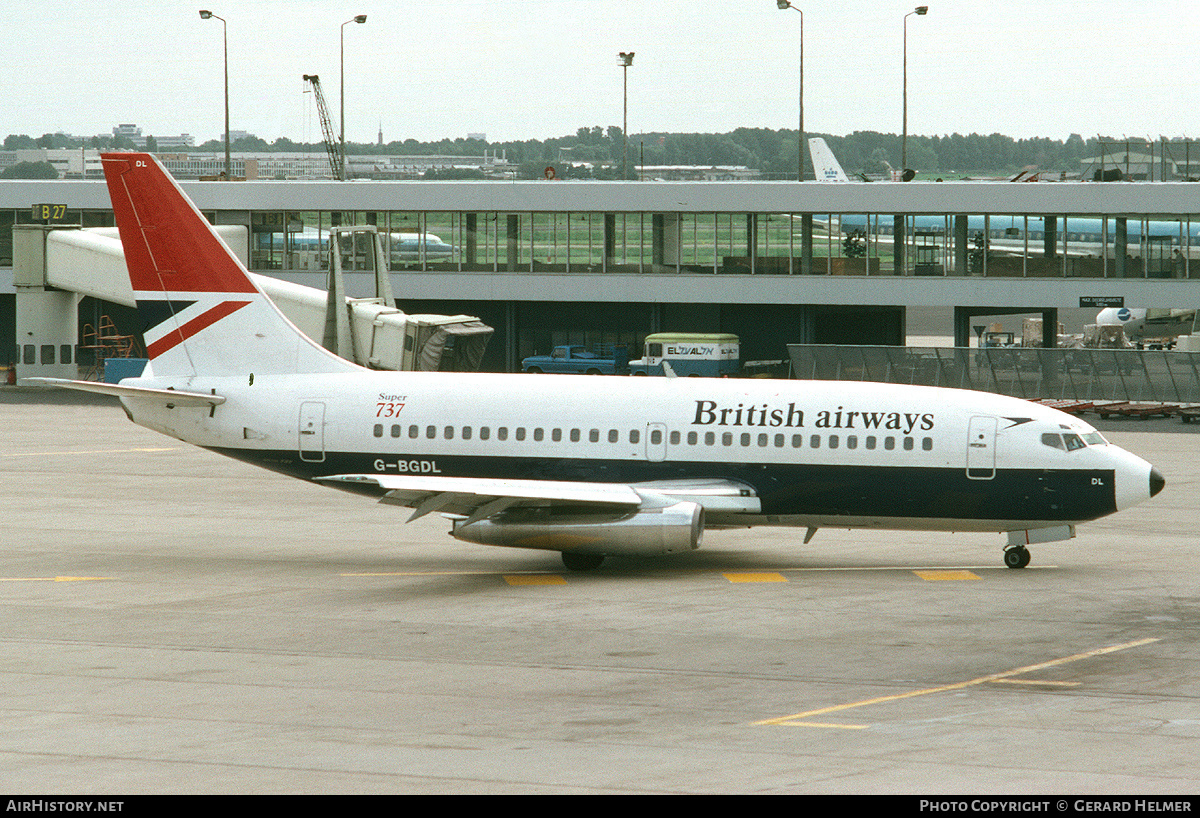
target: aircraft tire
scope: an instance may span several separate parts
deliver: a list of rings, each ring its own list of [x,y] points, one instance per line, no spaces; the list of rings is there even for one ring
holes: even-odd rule
[[[1005,565],[1009,568],[1014,569],[1021,569],[1026,567],[1029,563],[1031,559],[1030,551],[1023,546],[1015,546],[1005,549],[1004,556]]]
[[[601,565],[604,559],[603,555],[584,553],[566,552],[562,552],[561,557],[564,565],[568,570],[575,571],[587,571],[596,569]]]

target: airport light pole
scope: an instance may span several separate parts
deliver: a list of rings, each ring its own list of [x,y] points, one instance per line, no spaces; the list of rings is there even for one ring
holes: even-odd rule
[[[787,0],[776,0],[778,9],[783,10],[792,9],[797,11],[800,15],[800,39],[799,74],[799,129],[798,140],[799,144],[798,151],[798,181],[803,181],[805,168],[805,154],[804,145],[805,141],[804,120],[804,26],[802,10]]]
[[[200,18],[205,20],[213,18],[220,20],[223,26],[224,56],[224,81],[225,103],[225,178],[227,182],[232,179],[231,166],[230,143],[229,85],[227,34],[227,25],[225,19],[214,14],[209,10],[199,10]]]
[[[618,52],[619,64],[623,69],[623,140],[624,144],[623,151],[622,178],[627,180],[628,176],[628,138],[627,115],[627,70],[632,64],[636,52]]]
[[[341,70],[339,98],[340,102],[340,144],[342,164],[342,179],[344,182],[346,175],[345,121],[344,94],[344,27],[351,23],[364,24],[368,15],[361,14],[341,24],[340,35],[340,64]]]
[[[903,125],[902,148],[902,173],[908,169],[906,147],[907,149],[907,20],[911,15],[925,16],[929,10],[927,5],[918,6],[911,12],[905,15],[903,21]]]

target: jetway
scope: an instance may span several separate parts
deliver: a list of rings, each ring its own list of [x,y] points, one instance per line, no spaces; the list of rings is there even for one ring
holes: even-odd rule
[[[386,260],[374,226],[340,228],[333,235],[327,292],[251,272],[250,278],[303,333],[341,356],[370,369],[477,371],[493,329],[472,315],[408,315],[394,306]],[[20,225],[14,227],[14,283],[17,301],[16,342],[20,357],[16,362],[18,377],[77,377],[78,303],[83,295],[127,306],[135,306],[120,238],[115,228],[84,229],[58,226]],[[343,286],[343,272],[375,271],[376,295],[368,298],[347,298]],[[217,232],[245,265],[247,243],[245,226],[216,226]]]

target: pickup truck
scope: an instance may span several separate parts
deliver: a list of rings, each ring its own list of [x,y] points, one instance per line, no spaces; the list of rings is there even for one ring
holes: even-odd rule
[[[528,357],[522,361],[522,370],[528,373],[588,374],[592,375],[624,373],[628,365],[628,354],[624,347],[619,346],[614,349],[614,357],[607,358],[582,346],[564,346],[555,346],[552,354]]]

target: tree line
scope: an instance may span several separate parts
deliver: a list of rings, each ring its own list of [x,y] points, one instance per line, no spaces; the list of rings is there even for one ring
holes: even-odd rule
[[[619,178],[625,165],[626,143],[620,127],[580,127],[575,134],[552,138],[497,142],[460,138],[425,142],[409,139],[383,143],[347,143],[347,153],[362,155],[419,155],[482,156],[485,151],[500,154],[519,167],[520,178],[540,178],[547,166],[553,166],[560,177]],[[1012,174],[1028,166],[1057,171],[1078,171],[1083,160],[1098,155],[1101,141],[1117,141],[1103,135],[1087,139],[1073,133],[1065,140],[1042,138],[1017,139],[998,134],[954,134],[939,136],[909,135],[907,148],[908,166],[922,173],[949,176]],[[635,165],[739,165],[760,171],[765,178],[795,179],[798,171],[798,132],[792,129],[739,128],[724,134],[688,133],[647,133],[631,135],[628,141],[628,176],[636,179]],[[823,136],[848,174],[885,175],[889,167],[901,169],[901,135],[859,130],[846,136],[811,133],[807,136]],[[3,148],[65,148],[134,149],[134,143],[126,137],[69,137],[62,134],[45,134],[37,139],[26,135],[8,135]],[[324,152],[324,143],[299,143],[282,136],[271,143],[254,135],[234,140],[232,150],[242,152]],[[224,140],[211,140],[187,152],[224,152]],[[153,136],[146,138],[153,151]]]

